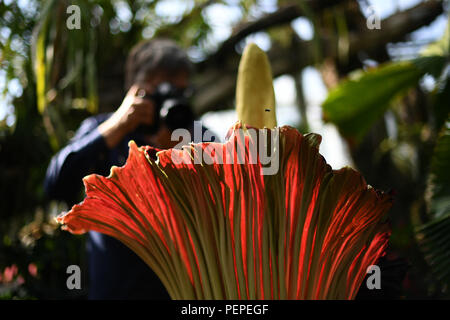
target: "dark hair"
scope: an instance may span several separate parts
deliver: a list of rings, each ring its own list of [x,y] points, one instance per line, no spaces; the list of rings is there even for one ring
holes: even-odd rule
[[[126,89],[129,89],[136,81],[139,77],[145,76],[152,72],[162,71],[171,74],[183,71],[190,73],[193,68],[192,64],[187,55],[175,42],[169,39],[160,38],[156,38],[151,40],[145,41],[133,47],[127,59],[125,74],[125,83]]]

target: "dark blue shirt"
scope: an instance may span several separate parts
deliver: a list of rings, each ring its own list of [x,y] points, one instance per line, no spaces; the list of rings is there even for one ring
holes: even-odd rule
[[[109,149],[97,128],[104,121],[112,114],[101,114],[84,120],[69,144],[53,157],[48,168],[44,185],[47,194],[51,199],[64,200],[71,206],[78,201],[82,187],[82,178],[87,175],[93,173],[107,176],[112,165],[121,166],[125,164],[128,154],[128,140],[134,140],[138,145],[145,145],[143,136],[136,132],[127,136],[113,149]],[[132,251],[118,240],[100,233],[91,231],[88,235],[87,246],[89,269],[89,299],[169,299],[169,295],[160,281],[149,267]],[[205,128],[201,128],[204,133]]]

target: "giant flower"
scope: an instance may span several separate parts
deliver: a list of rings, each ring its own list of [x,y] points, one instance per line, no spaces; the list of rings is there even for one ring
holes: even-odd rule
[[[245,113],[254,118],[254,113],[239,111],[241,101],[253,105],[252,99],[238,99],[238,110],[242,121],[233,126],[225,143],[202,143],[186,145],[182,150],[174,149],[159,151],[151,147],[139,147],[131,141],[128,160],[123,167],[113,167],[108,177],[93,175],[85,177],[86,199],[58,218],[66,230],[76,234],[94,230],[117,238],[138,254],[159,277],[173,299],[353,299],[364,280],[368,266],[374,264],[384,253],[390,235],[384,216],[391,205],[391,197],[368,186],[361,175],[351,168],[333,170],[319,153],[320,136],[313,134],[302,135],[292,127],[261,128],[274,113],[274,104],[265,104],[258,124],[245,119]],[[252,46],[246,49],[243,60],[258,61],[267,76],[267,61],[259,49]],[[246,90],[254,94],[264,86],[263,76],[258,75],[258,81],[247,83]],[[263,174],[268,165],[263,159],[264,154],[271,154],[271,162],[276,161],[276,171],[269,174]],[[240,75],[237,88],[244,88],[240,83],[246,78]],[[247,68],[239,68],[248,76]]]

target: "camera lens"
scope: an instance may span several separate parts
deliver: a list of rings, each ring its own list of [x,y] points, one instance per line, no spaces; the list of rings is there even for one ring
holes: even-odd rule
[[[186,128],[190,127],[195,119],[194,115],[189,105],[185,99],[169,99],[164,102],[162,107],[160,111],[160,118],[165,121],[166,124],[170,130],[174,130],[180,128]]]

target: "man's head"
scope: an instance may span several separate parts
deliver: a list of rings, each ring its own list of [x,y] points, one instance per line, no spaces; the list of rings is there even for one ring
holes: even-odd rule
[[[179,88],[184,88],[188,86],[189,76],[192,71],[192,64],[187,55],[174,41],[167,39],[155,39],[143,42],[135,46],[131,51],[128,57],[126,65],[126,76],[125,83],[127,91],[133,85],[138,85],[150,92],[154,90],[156,86],[163,82],[169,82]]]

